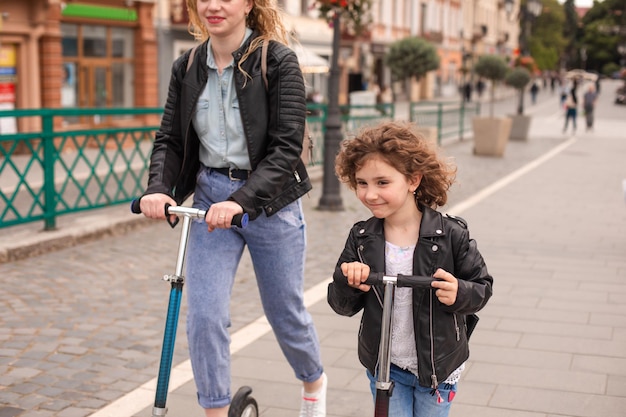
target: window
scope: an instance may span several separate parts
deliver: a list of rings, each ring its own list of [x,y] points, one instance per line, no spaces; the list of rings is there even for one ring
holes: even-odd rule
[[[134,64],[133,31],[129,28],[95,25],[61,23],[63,64],[65,77],[62,87],[61,100],[62,107],[131,107],[134,103],[134,95],[133,78]]]

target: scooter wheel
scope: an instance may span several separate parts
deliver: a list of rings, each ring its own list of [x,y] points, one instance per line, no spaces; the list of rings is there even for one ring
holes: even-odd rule
[[[229,408],[228,417],[258,417],[258,405],[255,399],[250,396],[252,389],[247,386],[243,386],[237,391],[232,400]]]

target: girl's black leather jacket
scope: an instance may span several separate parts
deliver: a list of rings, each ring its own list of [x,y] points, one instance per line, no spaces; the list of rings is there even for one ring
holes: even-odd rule
[[[413,275],[431,276],[440,267],[458,278],[459,285],[456,302],[451,306],[447,306],[438,301],[433,289],[414,289],[413,294],[413,314],[418,362],[419,383],[423,386],[435,388],[469,357],[468,339],[478,319],[475,315],[487,302],[491,296],[493,279],[490,275],[474,240],[470,239],[465,220],[444,215],[428,207],[420,206],[423,215],[413,260]],[[347,281],[340,268],[341,263],[358,261],[369,265],[372,272],[385,272],[385,240],[382,219],[372,217],[368,220],[356,223],[352,228],[328,289],[328,302],[336,313],[351,317],[363,309],[359,333],[358,352],[361,363],[374,375],[377,364],[381,329],[383,287],[375,286],[368,292],[363,292],[347,285]]]
[[[295,54],[292,50],[277,42],[270,42],[268,47],[267,66],[268,89],[266,91],[261,72],[261,47],[257,48],[241,65],[245,75],[237,65],[253,39],[259,35],[255,31],[234,54],[234,77],[238,102],[240,112],[252,169],[252,173],[245,185],[231,195],[228,199],[238,202],[253,221],[264,211],[269,217],[300,197],[312,188],[304,163],[300,160],[306,116],[305,88],[301,71]],[[196,51],[191,67],[186,71],[190,50],[177,59],[173,64],[167,99],[160,127],[156,135],[152,153],[146,194],[163,193],[170,195],[180,204],[194,191],[197,173],[199,169],[199,139],[192,125],[192,118],[198,97],[206,84],[208,76],[206,41]]]

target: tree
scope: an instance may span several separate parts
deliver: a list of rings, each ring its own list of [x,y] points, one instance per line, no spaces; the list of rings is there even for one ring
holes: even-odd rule
[[[602,2],[594,2],[593,6],[585,15],[582,19],[581,30],[582,34],[580,42],[585,48],[587,52],[587,68],[602,72],[607,65],[612,63],[619,64],[622,57],[619,52],[619,46],[626,42],[626,1],[622,0],[606,0]]]
[[[527,86],[531,79],[531,75],[529,71],[524,66],[519,66],[508,72],[505,78],[505,83],[510,86],[518,90],[519,97],[518,104],[517,115],[523,115],[524,109],[524,90],[526,86]]]
[[[580,35],[579,20],[574,0],[566,0],[563,5],[565,20],[563,27],[563,35],[567,42],[565,52],[566,66],[570,69],[575,67],[578,60],[578,52],[580,48],[580,44],[579,39]]]
[[[530,45],[530,55],[534,58],[537,65],[540,70],[558,70],[562,53],[566,49],[567,42],[564,37],[562,28],[564,27],[565,17],[563,6],[559,4],[557,0],[542,0],[542,13],[534,19],[531,36],[529,41]]]
[[[409,80],[414,76],[417,82],[430,71],[438,69],[440,61],[437,52],[436,47],[429,42],[422,38],[414,37],[407,37],[391,44],[388,52],[385,57],[385,63],[389,68],[394,78],[398,80]]]
[[[498,55],[483,55],[478,58],[474,68],[476,74],[491,81],[490,94],[490,117],[493,117],[493,108],[495,96],[495,88],[496,84],[504,79],[508,70],[507,62],[506,64],[505,59]]]

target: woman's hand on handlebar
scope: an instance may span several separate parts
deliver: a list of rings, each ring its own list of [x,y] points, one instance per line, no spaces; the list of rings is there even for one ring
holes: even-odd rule
[[[440,268],[439,267],[432,277],[439,279],[432,282],[431,286],[436,289],[435,294],[441,303],[450,306],[455,303],[458,291],[458,279],[450,273]]]
[[[230,228],[232,220],[235,215],[243,213],[243,208],[237,203],[233,201],[225,201],[212,204],[206,214],[205,219],[208,226],[208,231],[211,232],[217,229],[223,229]]]
[[[177,205],[175,201],[168,195],[160,193],[144,195],[140,200],[140,205],[141,211],[146,217],[154,219],[166,219],[165,208],[166,204],[173,206]],[[170,215],[170,222],[175,222],[177,219],[177,215]]]
[[[357,262],[353,262],[349,263],[342,263],[340,267],[341,267],[342,272],[347,279],[348,285],[351,287],[359,289],[365,292],[369,291],[371,287],[370,285],[363,284],[367,279],[369,275],[370,271],[369,265],[363,263]]]

